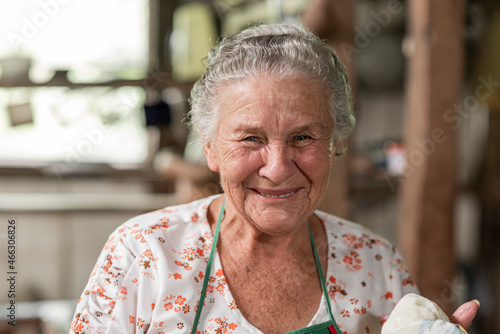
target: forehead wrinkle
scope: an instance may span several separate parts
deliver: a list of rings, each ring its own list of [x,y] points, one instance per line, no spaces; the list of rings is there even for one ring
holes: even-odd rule
[[[260,102],[256,101],[252,101],[254,102],[244,104],[244,105],[235,108],[231,108],[227,111],[234,113],[242,113],[241,117],[244,117],[246,113],[247,114],[252,114],[251,110],[247,110],[250,108],[258,104]],[[244,97],[240,97],[237,101],[234,101],[231,105],[232,107],[236,106],[238,101],[242,99]]]
[[[291,84],[289,88],[296,96],[291,98],[287,98],[281,95],[277,90],[271,89],[264,89],[265,83],[275,81],[268,78],[249,78],[242,81],[243,86],[237,84],[230,86],[226,86],[227,90],[222,94],[221,98],[226,100],[224,111],[236,116],[236,125],[239,130],[254,131],[262,132],[265,128],[270,129],[275,133],[281,133],[281,131],[288,133],[307,130],[326,135],[330,129],[330,121],[331,116],[327,110],[328,119],[310,109],[316,107],[311,99],[321,98],[317,93],[311,92],[307,83],[301,82],[305,86],[300,89]],[[299,114],[295,112],[297,107],[303,108],[304,104],[311,104],[309,110],[304,110]],[[314,120],[308,117],[308,115],[315,115]],[[260,109],[265,109],[264,113],[260,113]],[[252,117],[258,113],[260,117]],[[308,122],[300,124],[301,120]],[[285,80],[284,85],[290,81]],[[292,84],[297,80],[292,79]]]

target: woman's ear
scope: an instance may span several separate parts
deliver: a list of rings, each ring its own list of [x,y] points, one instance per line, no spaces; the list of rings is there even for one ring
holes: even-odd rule
[[[205,144],[204,147],[204,151],[208,167],[214,172],[219,172],[220,170],[214,147],[212,145],[210,141],[209,143]]]
[[[331,160],[331,166],[332,168],[335,163],[337,158],[338,157],[345,154],[347,150],[347,145],[346,141],[339,142],[335,141],[333,144],[332,152],[333,156],[333,157]]]

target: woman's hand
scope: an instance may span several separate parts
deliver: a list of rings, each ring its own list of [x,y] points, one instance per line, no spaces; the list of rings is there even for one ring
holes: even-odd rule
[[[466,331],[470,327],[475,316],[478,310],[480,305],[479,301],[475,300],[463,304],[454,312],[450,319],[450,322],[461,325]]]

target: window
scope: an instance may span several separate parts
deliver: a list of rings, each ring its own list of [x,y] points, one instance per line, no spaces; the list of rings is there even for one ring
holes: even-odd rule
[[[147,154],[147,139],[142,108],[146,95],[137,82],[147,74],[149,9],[147,0],[87,0],[83,1],[67,0],[7,0],[0,2],[0,58],[3,64],[0,87],[0,163],[56,162],[80,163],[85,162],[118,163],[138,163],[144,160]],[[101,87],[95,84],[123,79],[125,84],[105,86]],[[21,67],[30,65],[28,73]],[[18,73],[13,58],[19,65]],[[72,84],[81,84],[76,89]],[[127,82],[135,82],[128,87]]]

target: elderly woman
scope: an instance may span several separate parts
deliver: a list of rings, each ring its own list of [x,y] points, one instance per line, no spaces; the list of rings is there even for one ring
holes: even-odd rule
[[[355,126],[346,72],[333,51],[313,34],[300,27],[288,25],[261,25],[224,39],[210,54],[207,71],[192,90],[191,124],[202,140],[208,165],[214,172],[219,172],[224,193],[187,204],[167,208],[131,219],[114,232],[105,246],[78,305],[72,328],[73,333],[377,333],[397,302],[404,294],[417,291],[399,254],[388,242],[360,226],[317,210],[323,198],[335,156],[342,152],[342,142]]]

